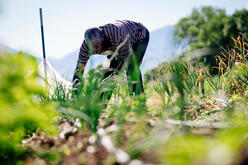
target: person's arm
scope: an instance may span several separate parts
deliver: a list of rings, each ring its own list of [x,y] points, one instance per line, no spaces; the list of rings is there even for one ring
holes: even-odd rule
[[[79,53],[79,57],[78,59],[76,68],[74,72],[73,79],[73,88],[77,88],[83,76],[84,70],[86,65],[89,58],[89,52],[86,42],[84,41],[81,46],[80,49]]]
[[[81,79],[83,75],[86,64],[82,64],[78,62],[77,65],[77,66],[74,72],[73,79],[73,87],[77,86]]]

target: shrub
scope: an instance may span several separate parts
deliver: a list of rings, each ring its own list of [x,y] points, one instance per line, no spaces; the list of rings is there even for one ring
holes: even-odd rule
[[[10,164],[14,163],[25,151],[19,145],[22,139],[26,137],[38,129],[50,133],[55,133],[55,128],[52,123],[56,113],[54,110],[54,105],[46,103],[41,102],[40,96],[45,96],[45,90],[37,83],[38,71],[37,64],[35,58],[24,54],[20,53],[14,55],[6,53],[2,53],[0,56],[0,108],[1,106],[0,115],[0,162],[7,162]]]

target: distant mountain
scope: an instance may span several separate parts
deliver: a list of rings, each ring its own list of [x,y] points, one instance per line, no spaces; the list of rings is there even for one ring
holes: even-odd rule
[[[69,80],[71,80],[73,75],[74,70],[75,70],[78,57],[79,51],[80,50],[76,50],[68,54],[62,58],[58,59],[48,58],[48,59],[57,72],[63,77]]]
[[[141,68],[142,74],[143,74],[151,69],[152,69],[162,62],[167,61],[179,54],[187,47],[187,42],[183,41],[179,44],[175,45],[173,35],[174,37],[174,30],[173,26],[166,26],[162,28],[157,30],[150,33],[150,41],[145,55],[143,59],[143,62],[140,68]],[[54,68],[65,78],[71,80],[72,78],[73,72],[76,66],[76,63],[78,58],[79,50],[76,50],[60,59],[50,59],[50,61]],[[97,55],[99,56],[92,56],[89,61],[86,67],[86,70],[99,64],[105,59],[105,56],[101,56]]]
[[[145,55],[143,59],[143,62],[140,68],[143,74],[150,70],[154,68],[159,64],[165,61],[168,61],[182,52],[187,47],[187,43],[184,41],[180,42],[182,43],[176,44],[174,42],[174,27],[172,26],[166,26],[162,28],[155,31],[151,32],[150,37],[150,41]]]
[[[7,51],[11,53],[15,53],[18,52],[18,51],[5,45],[1,43],[0,44],[0,52],[5,51]]]

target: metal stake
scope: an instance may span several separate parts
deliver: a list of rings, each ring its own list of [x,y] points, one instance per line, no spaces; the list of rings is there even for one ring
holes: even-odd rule
[[[46,64],[46,60],[45,47],[44,33],[43,22],[42,12],[42,8],[39,8],[40,18],[41,33],[42,42],[43,56],[44,71],[45,77],[45,82],[47,79]]]

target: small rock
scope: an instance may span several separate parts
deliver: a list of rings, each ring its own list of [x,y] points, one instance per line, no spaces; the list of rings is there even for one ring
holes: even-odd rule
[[[94,144],[96,140],[96,137],[92,135],[93,136],[90,136],[88,140],[90,144]]]
[[[88,146],[87,148],[87,152],[92,153],[96,152],[95,151],[95,147],[93,146]]]
[[[130,165],[143,165],[142,161],[135,159],[136,160],[132,160],[129,164]]]
[[[84,148],[83,147],[83,143],[82,142],[78,142],[77,144],[77,148],[80,149]]]
[[[128,162],[130,158],[128,154],[121,149],[117,149],[115,153],[117,162],[120,163],[127,163]]]

